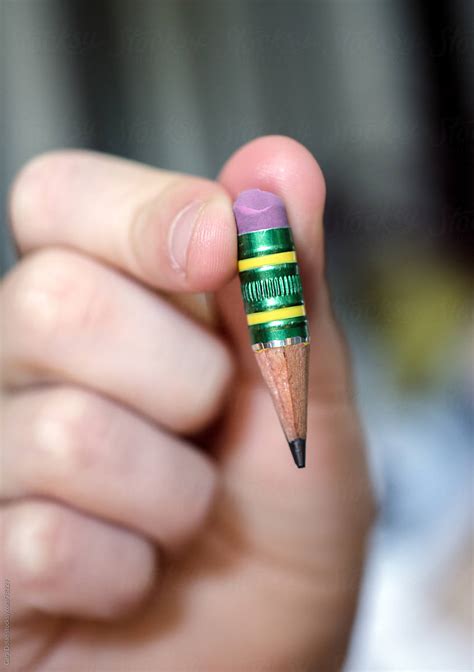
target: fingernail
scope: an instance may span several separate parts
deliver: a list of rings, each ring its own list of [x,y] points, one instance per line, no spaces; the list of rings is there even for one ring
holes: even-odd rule
[[[172,266],[177,271],[183,274],[186,274],[186,267],[190,242],[197,222],[202,212],[206,205],[205,201],[196,200],[184,207],[178,214],[172,222],[169,233],[169,248]]]

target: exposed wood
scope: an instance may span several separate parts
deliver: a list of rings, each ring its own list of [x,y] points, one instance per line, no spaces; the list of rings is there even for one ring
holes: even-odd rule
[[[298,438],[306,439],[307,421],[307,400],[308,380],[309,344],[296,344],[282,347],[264,349],[256,353],[256,358],[263,377],[270,391],[284,432],[288,441],[292,441]]]

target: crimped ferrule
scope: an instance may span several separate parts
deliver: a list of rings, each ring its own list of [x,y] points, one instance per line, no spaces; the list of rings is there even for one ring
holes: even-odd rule
[[[291,230],[288,226],[283,226],[240,233],[238,237],[238,264],[242,293],[252,345],[255,350],[293,344],[310,342],[301,281]]]

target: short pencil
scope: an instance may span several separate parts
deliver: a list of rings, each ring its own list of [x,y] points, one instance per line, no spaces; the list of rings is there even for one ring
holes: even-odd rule
[[[273,193],[253,189],[242,192],[234,203],[234,211],[238,232],[238,264],[242,294],[252,346],[261,372],[272,396],[278,416],[296,464],[300,468],[305,467],[309,346],[310,341],[300,276],[294,244],[283,201]]]

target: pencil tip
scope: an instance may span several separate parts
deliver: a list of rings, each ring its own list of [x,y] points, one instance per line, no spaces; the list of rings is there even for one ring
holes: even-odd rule
[[[305,439],[298,438],[294,440],[289,442],[290,449],[294,460],[298,468],[305,468],[305,461],[306,443]]]

